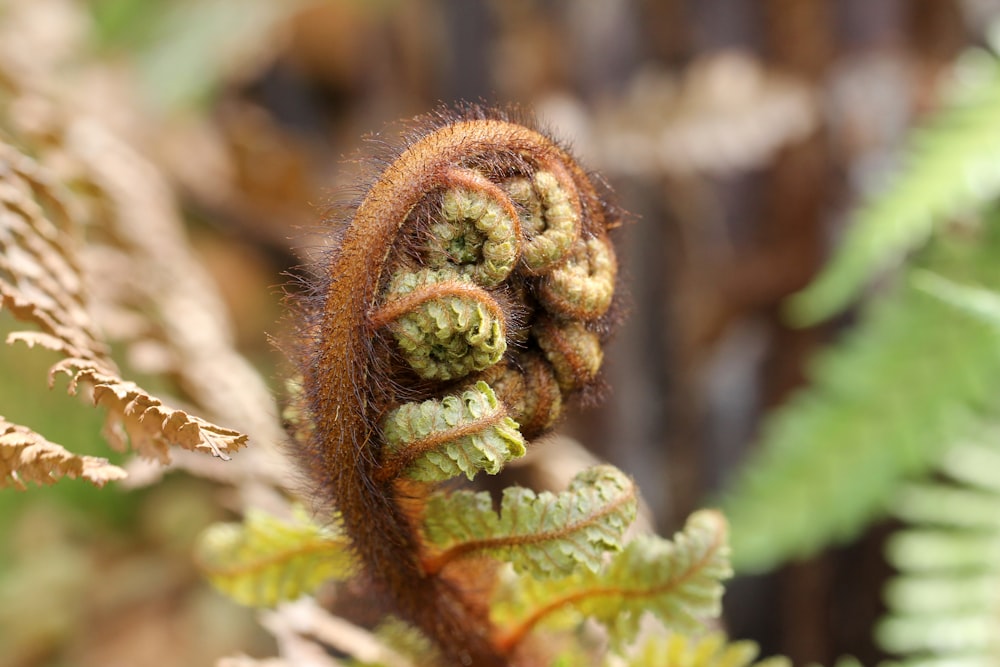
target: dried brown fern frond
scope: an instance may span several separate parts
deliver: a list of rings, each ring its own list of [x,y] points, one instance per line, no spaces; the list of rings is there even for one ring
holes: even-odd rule
[[[41,485],[51,484],[63,477],[82,478],[99,487],[110,481],[124,478],[126,474],[124,470],[99,457],[77,455],[54,443],[48,441],[30,429],[12,423],[0,416],[0,488],[11,486],[24,490],[28,481]]]
[[[77,8],[48,0],[13,10],[0,27],[0,91],[5,103],[0,112],[0,132],[32,157],[55,181],[72,189],[73,220],[61,226],[77,238],[72,253],[78,278],[87,285],[86,313],[100,331],[93,339],[122,346],[121,358],[131,370],[167,379],[176,398],[161,397],[162,401],[194,410],[211,422],[228,424],[262,444],[234,465],[218,466],[209,459],[177,450],[174,463],[199,475],[223,479],[258,499],[249,504],[269,503],[247,487],[266,491],[272,500],[274,488],[287,485],[286,468],[272,446],[284,439],[277,408],[261,375],[237,350],[233,328],[219,289],[208,270],[199,262],[188,239],[172,185],[150,157],[153,128],[137,111],[134,83],[121,73],[109,71],[105,64],[81,54],[80,35],[70,30],[54,49],[46,46],[52,30],[34,31],[39,22],[64,27],[80,24]],[[173,412],[124,384],[115,384],[115,391],[99,397],[110,406],[130,404],[129,415],[122,414],[136,433],[167,429],[190,445],[224,450],[233,434],[213,431],[193,420],[164,422]],[[126,467],[134,473],[129,482],[149,483],[165,470],[162,454],[140,451],[152,464],[135,461]],[[115,364],[78,366],[67,361],[61,368],[79,380],[107,385]],[[20,53],[45,51],[45,58],[22,58]],[[108,432],[121,445],[125,429]],[[101,86],[102,94],[93,95],[93,85]]]
[[[87,309],[83,277],[78,260],[73,235],[77,232],[77,215],[54,179],[34,161],[7,144],[0,144],[0,307],[9,310],[16,319],[36,325],[37,330],[12,332],[7,338],[7,343],[23,342],[30,346],[39,345],[64,355],[49,371],[50,385],[58,373],[70,375],[69,392],[76,393],[82,382],[92,388],[94,402],[109,409],[104,433],[114,448],[123,449],[129,440],[136,451],[145,457],[167,463],[171,445],[224,457],[244,444],[247,436],[170,407],[135,384],[123,379]],[[18,456],[9,472],[17,474],[22,466],[28,469],[23,456]],[[44,443],[44,438],[19,430],[20,438]]]

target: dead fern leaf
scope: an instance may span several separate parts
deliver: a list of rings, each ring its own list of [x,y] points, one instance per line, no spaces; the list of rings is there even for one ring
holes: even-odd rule
[[[109,332],[111,339],[130,346],[154,344],[161,349],[162,371],[177,379],[185,397],[211,417],[250,433],[257,443],[277,444],[285,440],[271,392],[251,364],[236,351],[232,326],[213,279],[192,253],[170,187],[157,168],[125,141],[95,121],[71,120],[65,132],[64,146],[79,160],[77,179],[91,195],[86,202],[94,209],[92,216],[97,238],[88,243],[81,258],[88,275],[92,275],[105,313],[113,310],[118,318],[141,320],[142,330],[123,335],[121,331]],[[104,263],[111,261],[114,265],[110,272]]]
[[[0,488],[13,486],[24,491],[28,482],[44,485],[52,484],[62,477],[82,478],[99,487],[108,482],[124,478],[126,474],[124,470],[99,457],[77,455],[54,443],[48,441],[30,429],[12,423],[0,416]]]
[[[65,373],[71,376],[69,391],[74,394],[81,382],[91,385],[94,404],[107,408],[110,416],[104,431],[105,437],[114,448],[124,450],[130,440],[134,449],[144,456],[168,463],[170,445],[193,451],[202,451],[223,459],[228,459],[227,453],[241,446],[246,440],[246,436],[237,431],[220,427],[183,411],[167,407],[158,399],[147,393],[136,384],[105,373],[98,367],[89,367],[73,359],[67,359],[54,365],[50,371],[50,384],[55,373]],[[120,427],[124,428],[125,438]]]
[[[0,143],[0,309],[8,309],[16,319],[36,325],[39,331],[16,331],[7,336],[8,345],[18,341],[51,349],[65,356],[49,370],[50,387],[58,373],[70,375],[68,390],[73,395],[83,382],[91,387],[94,403],[109,409],[104,433],[113,447],[124,450],[128,439],[138,454],[164,463],[169,462],[169,446],[208,452],[223,458],[246,443],[246,436],[234,430],[222,428],[177,409],[170,408],[138,386],[122,379],[87,311],[81,275],[72,242],[74,218],[58,187],[36,163],[6,144]],[[31,434],[34,441],[44,441],[39,435]]]

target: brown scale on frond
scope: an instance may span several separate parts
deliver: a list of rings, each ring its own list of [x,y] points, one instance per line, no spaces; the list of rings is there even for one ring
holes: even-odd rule
[[[399,616],[435,640],[449,664],[503,665],[528,659],[496,644],[479,584],[467,586],[449,567],[430,573],[422,564],[423,546],[416,528],[422,500],[440,477],[498,470],[506,460],[524,452],[524,436],[536,437],[555,425],[567,400],[594,382],[600,366],[602,333],[608,330],[617,265],[607,231],[619,224],[617,214],[578,163],[550,137],[496,113],[472,107],[461,113],[431,116],[369,186],[363,200],[352,212],[311,300],[303,300],[299,362],[307,427],[301,453],[318,492],[335,504],[369,580]]]

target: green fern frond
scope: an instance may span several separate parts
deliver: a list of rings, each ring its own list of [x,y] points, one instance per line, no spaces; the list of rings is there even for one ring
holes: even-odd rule
[[[915,132],[909,150],[909,162],[890,187],[863,207],[856,221],[848,231],[836,255],[817,279],[789,302],[789,312],[795,321],[804,324],[816,322],[842,309],[873,276],[899,264],[906,253],[922,244],[938,226],[963,213],[977,209],[1000,194],[1000,76],[1000,60],[991,56],[983,66],[983,77],[948,109],[939,114],[924,128]]]
[[[605,660],[603,667],[748,667],[790,667],[790,661],[783,657],[773,657],[755,662],[759,652],[758,646],[752,641],[741,641],[729,642],[723,633],[713,633],[701,638],[693,638],[674,633],[654,634],[641,641],[631,650],[625,659],[612,655]]]
[[[639,628],[639,620],[646,611],[652,613],[671,629],[696,628],[707,619],[719,615],[722,592],[721,581],[730,576],[725,518],[718,512],[703,509],[691,516],[682,532],[677,533],[672,542],[653,536],[642,536],[632,541],[598,573],[579,568],[573,575],[559,579],[540,580],[527,576],[517,578],[503,592],[492,609],[498,627],[504,628],[497,642],[501,646],[514,647],[535,627],[574,627],[586,617],[592,617],[608,627],[614,645],[623,645],[634,639]]]
[[[243,523],[223,523],[210,526],[202,535],[197,546],[196,556],[199,566],[216,588],[241,604],[258,607],[267,607],[314,592],[321,585],[330,579],[344,580],[352,574],[355,565],[348,540],[334,528],[315,525],[301,508],[297,508],[292,521],[285,521],[255,510],[248,511]]]
[[[756,458],[746,467],[723,504],[732,526],[734,565],[741,572],[763,571],[791,557],[807,556],[832,542],[847,540],[883,511],[903,480],[930,470],[954,441],[977,433],[1000,394],[1000,339],[996,327],[963,315],[952,306],[905,282],[873,305],[845,341],[817,356],[812,371],[814,383],[769,416]],[[991,223],[989,233],[973,242],[936,243],[931,269],[949,280],[990,290],[999,287],[1000,226]]]
[[[557,494],[546,492],[538,494],[526,488],[510,487],[504,490],[499,513],[494,511],[490,494],[464,491],[448,494],[438,493],[430,498],[424,518],[424,533],[429,543],[441,550],[424,565],[435,571],[453,559],[486,554],[511,563],[517,573],[528,573],[536,577],[565,576],[581,565],[592,571],[598,571],[604,552],[621,549],[621,536],[635,518],[637,502],[635,486],[628,476],[612,466],[602,465],[583,471],[574,478],[567,491]]]
[[[1000,429],[984,432],[980,441],[958,444],[947,453],[941,466],[946,480],[906,485],[897,498],[894,513],[911,526],[895,534],[887,546],[887,557],[900,573],[886,588],[887,615],[877,628],[877,637],[884,650],[903,656],[903,665],[999,664],[1000,660]]]

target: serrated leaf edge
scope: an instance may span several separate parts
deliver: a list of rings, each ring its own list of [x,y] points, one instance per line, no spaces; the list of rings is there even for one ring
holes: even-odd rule
[[[596,474],[613,471],[624,481],[620,493],[608,503],[598,506],[595,511],[573,522],[556,529],[533,532],[523,525],[524,532],[488,537],[457,542],[423,561],[425,570],[431,573],[437,572],[455,560],[474,556],[481,553],[497,550],[534,546],[544,542],[558,542],[590,527],[600,526],[601,520],[622,511],[622,506],[631,502],[632,509],[623,509],[627,519],[623,521],[623,529],[629,525],[634,517],[637,497],[634,482],[612,466],[600,466],[600,470],[589,469],[580,474],[571,482],[570,489],[559,494],[544,492],[536,495],[526,502],[550,506],[562,499],[572,500],[578,494],[597,489],[596,483],[601,479],[595,479],[593,485],[577,489],[571,487],[586,473]],[[503,524],[506,513],[518,510],[522,507],[514,504],[519,501],[505,494],[498,514],[491,509],[486,510],[495,516],[497,525]],[[553,573],[536,567],[527,569],[538,577]],[[447,512],[447,503],[441,510]],[[590,565],[578,560],[577,564]],[[556,568],[557,575],[562,571]],[[458,492],[472,495],[470,492]]]
[[[511,651],[547,616],[565,607],[577,605],[583,601],[600,597],[637,598],[650,598],[664,595],[676,590],[705,569],[728,549],[726,520],[720,512],[713,510],[700,510],[689,517],[684,530],[676,534],[670,545],[678,544],[698,532],[701,525],[712,534],[712,539],[699,557],[666,581],[643,588],[605,584],[602,572],[582,581],[580,588],[555,597],[541,605],[512,627],[499,629],[493,643],[505,651]],[[641,541],[636,539],[617,558],[626,558],[632,545],[642,545]],[[732,574],[727,562],[723,576],[727,577]]]

